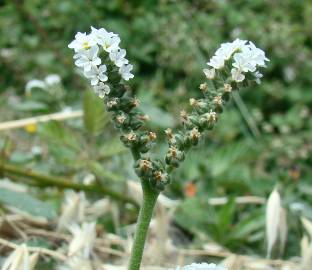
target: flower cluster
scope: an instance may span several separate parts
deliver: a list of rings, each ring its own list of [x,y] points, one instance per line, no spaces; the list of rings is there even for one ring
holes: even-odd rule
[[[174,133],[169,128],[166,132],[169,147],[165,159],[167,165],[166,170],[169,174],[175,168],[184,160],[185,154],[191,147],[197,145],[204,132],[213,128],[223,110],[224,105],[229,99],[232,92],[239,90],[239,83],[245,80],[255,81],[259,83],[262,76],[257,69],[259,67],[265,67],[265,61],[268,61],[263,51],[259,49],[251,42],[237,39],[235,41],[222,44],[207,64],[211,68],[203,70],[205,76],[208,81],[201,84],[199,88],[203,93],[203,97],[199,99],[190,98],[190,105],[193,111],[189,114],[183,110],[180,115],[184,128],[176,133]]]
[[[232,80],[238,83],[244,81],[247,73],[250,73],[254,78],[257,83],[260,83],[260,79],[263,75],[256,69],[259,67],[265,67],[265,61],[269,61],[269,59],[265,57],[265,52],[258,48],[250,41],[236,39],[235,41],[222,44],[220,48],[216,51],[214,56],[210,60],[207,64],[211,69],[204,69],[204,72],[208,79],[214,79],[217,70],[230,69],[231,75]]]
[[[135,76],[131,73],[133,67],[125,57],[126,55],[126,50],[119,48],[120,38],[116,33],[106,31],[104,28],[97,29],[91,26],[91,33],[88,34],[79,32],[75,35],[75,39],[68,45],[69,48],[74,49],[75,53],[74,57],[75,61],[75,65],[81,68],[85,77],[89,79],[96,93],[102,98],[110,92],[110,84],[115,82],[109,82],[108,72],[112,73],[117,73],[123,80],[128,81]],[[102,53],[104,61],[100,57]]]

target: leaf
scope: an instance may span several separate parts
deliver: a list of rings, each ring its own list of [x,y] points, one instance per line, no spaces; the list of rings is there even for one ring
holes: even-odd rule
[[[96,135],[102,132],[105,126],[108,122],[109,121],[108,116],[104,109],[104,105],[103,102],[94,92],[90,91],[85,91],[84,94],[83,100],[84,120],[84,124],[86,131],[93,135]]]
[[[28,213],[35,216],[40,216],[48,219],[52,219],[56,218],[57,215],[55,209],[48,203],[35,198],[28,194],[19,192],[17,192],[7,189],[4,188],[0,189],[0,203],[9,205],[14,207],[20,210]]]

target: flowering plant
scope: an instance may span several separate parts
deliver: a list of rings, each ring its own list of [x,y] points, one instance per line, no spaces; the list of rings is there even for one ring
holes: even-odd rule
[[[121,139],[125,146],[131,150],[134,160],[134,168],[141,182],[143,193],[143,201],[138,220],[137,228],[129,264],[129,270],[136,270],[140,269],[146,236],[156,201],[160,192],[170,183],[172,171],[180,165],[189,149],[197,144],[207,131],[212,129],[223,111],[225,103],[230,99],[231,93],[253,82],[260,83],[261,74],[257,68],[265,67],[265,62],[269,60],[265,57],[265,53],[251,42],[237,39],[233,42],[223,43],[207,64],[209,68],[203,69],[206,79],[199,87],[202,91],[202,98],[198,99],[190,98],[190,104],[193,110],[189,113],[181,111],[182,128],[174,132],[170,129],[165,130],[169,147],[164,159],[152,159],[148,152],[154,144],[157,137],[155,133],[144,128],[144,122],[149,118],[138,109],[139,100],[131,94],[131,90],[124,84],[135,76],[131,72],[133,67],[126,58],[126,51],[119,47],[121,40],[117,34],[107,31],[103,28],[99,29],[91,27],[91,33],[77,33],[73,41],[67,46],[75,51],[75,63],[90,82],[98,96],[103,99],[107,110],[111,112],[114,125],[121,133]],[[193,264],[182,269],[188,270],[195,269],[222,269],[210,264]]]

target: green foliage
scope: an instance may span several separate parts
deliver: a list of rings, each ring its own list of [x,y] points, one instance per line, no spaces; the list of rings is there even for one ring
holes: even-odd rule
[[[11,190],[3,188],[1,188],[0,191],[0,200],[1,204],[4,204],[9,206],[14,207],[22,211],[30,214],[35,216],[42,217],[49,219],[53,219],[56,218],[56,212],[54,208],[53,208],[51,204],[41,201],[31,195],[20,192],[15,192]]]

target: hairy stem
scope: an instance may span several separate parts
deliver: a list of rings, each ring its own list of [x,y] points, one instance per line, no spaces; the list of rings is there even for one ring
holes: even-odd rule
[[[130,270],[139,270],[141,263],[145,244],[146,238],[153,212],[159,193],[159,192],[151,188],[149,184],[142,180],[143,199],[142,206],[139,214],[135,236],[128,268]]]
[[[51,186],[62,189],[66,188],[71,189],[78,191],[82,190],[82,191],[99,193],[107,195],[113,199],[121,201],[125,203],[129,203],[133,205],[138,206],[136,202],[132,199],[122,194],[108,188],[104,186],[99,186],[98,184],[94,185],[85,185],[78,183],[72,182],[67,179],[59,177],[45,175],[35,172],[30,169],[26,169],[20,168],[10,164],[6,164],[0,161],[0,174],[10,176],[10,175],[23,177],[27,179],[30,179],[35,182],[37,186],[41,186],[46,187]],[[15,176],[15,180],[22,180],[22,178],[16,178]]]

